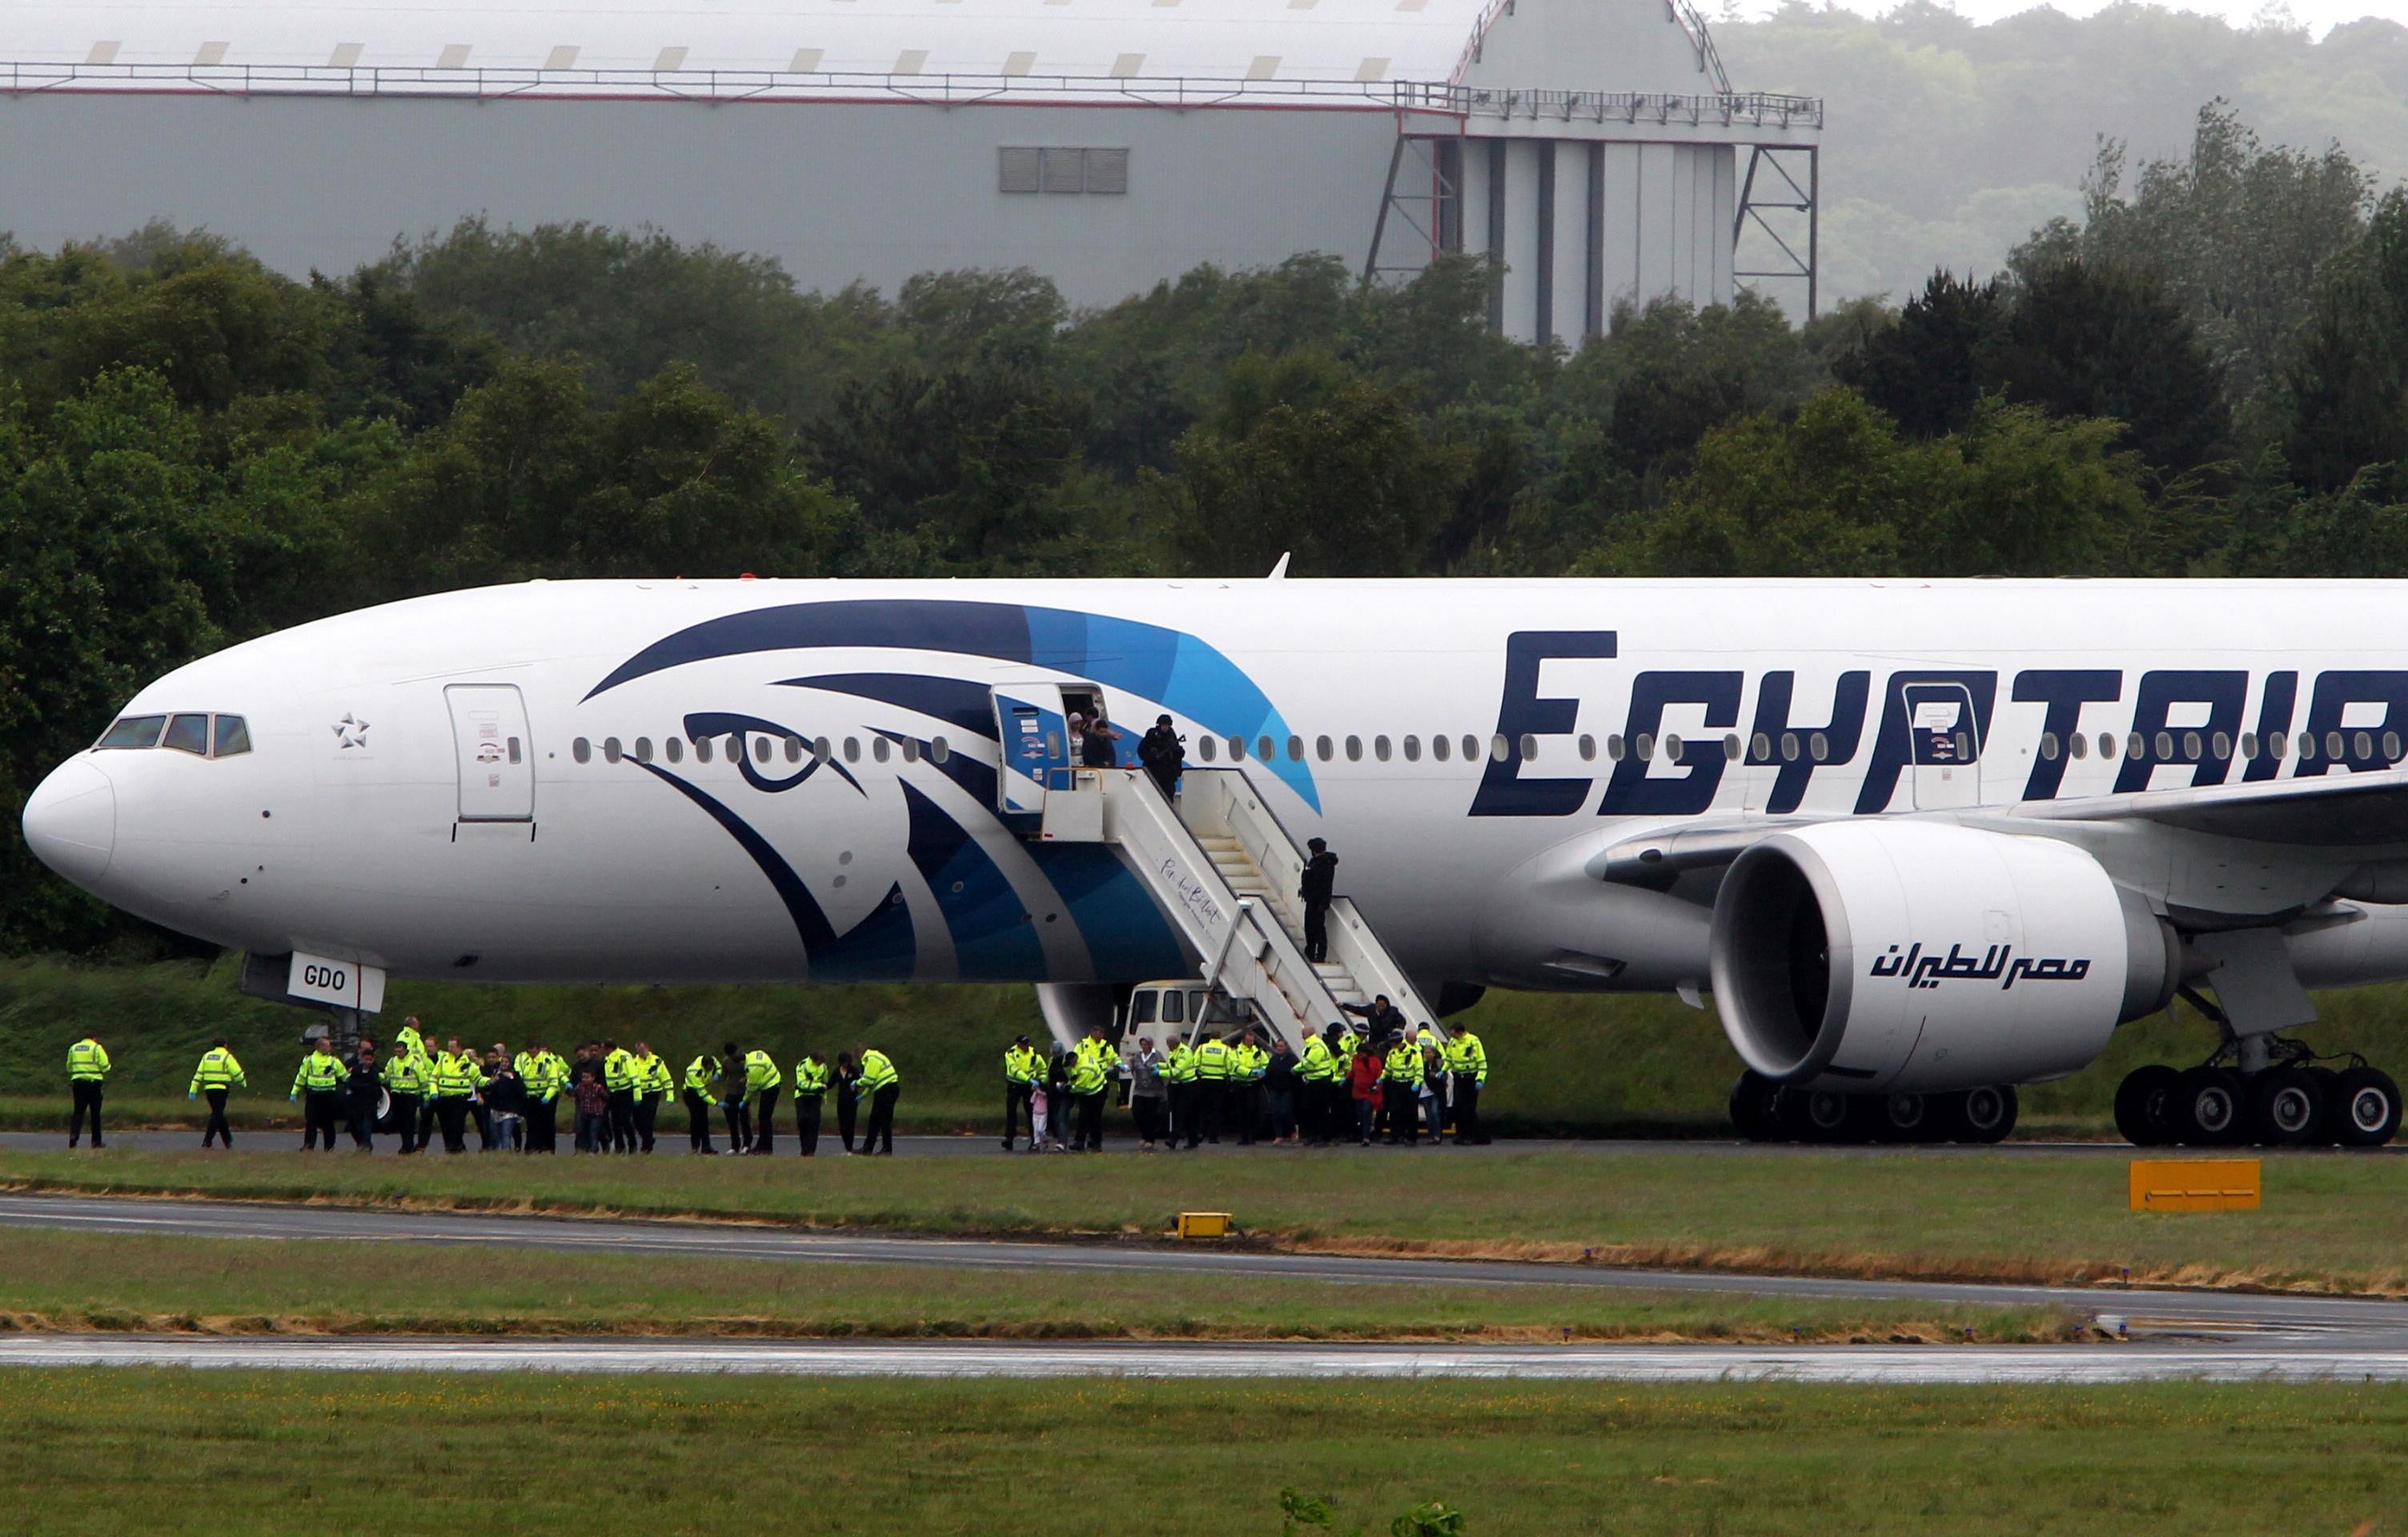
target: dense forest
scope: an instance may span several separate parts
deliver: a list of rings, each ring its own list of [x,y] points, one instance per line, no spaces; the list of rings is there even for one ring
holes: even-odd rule
[[[1739,22],[1728,0],[1712,30],[1735,88],[1799,93],[1825,98],[1823,265],[1825,295],[1909,297],[1934,266],[1986,273],[2031,229],[2056,217],[2078,218],[2100,137],[2125,145],[2136,165],[2185,155],[2199,104],[2223,98],[2271,141],[2319,150],[2338,140],[2382,183],[2408,177],[2408,24],[2369,17],[2314,37],[2271,7],[2248,28],[2157,5],[2114,4],[2081,21],[2042,4],[2007,20],[1979,26],[1932,0],[1906,0],[1874,20],[1849,10],[1787,1],[1767,20]],[[2369,1],[2368,13],[2400,9]]]
[[[1898,309],[1862,301],[1799,329],[1768,302],[1630,310],[1578,352],[1519,347],[1484,331],[1484,272],[1449,264],[1401,288],[1365,288],[1324,256],[1246,273],[1202,269],[1110,309],[1074,315],[1043,280],[1012,270],[925,274],[895,293],[800,294],[773,263],[638,231],[464,225],[353,273],[293,281],[208,236],[152,228],[114,243],[0,254],[0,815],[150,676],[234,639],[387,598],[538,575],[1260,573],[1291,549],[1298,574],[2137,573],[2372,574],[2408,569],[2408,206],[2340,151],[2269,148],[2224,104],[2199,113],[2191,153],[2133,168],[2112,143],[2095,157],[2080,215],[2032,230],[1995,276],[1935,275]],[[157,945],[40,871],[12,836],[0,842],[0,947],[139,955]]]

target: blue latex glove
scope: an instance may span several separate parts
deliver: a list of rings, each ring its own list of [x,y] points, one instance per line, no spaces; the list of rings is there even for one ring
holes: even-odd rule
[[[288,1093],[288,1103],[297,1103],[297,1093]]]
[[[187,1099],[188,1102],[196,1101],[198,1096],[195,1092],[188,1091]]]

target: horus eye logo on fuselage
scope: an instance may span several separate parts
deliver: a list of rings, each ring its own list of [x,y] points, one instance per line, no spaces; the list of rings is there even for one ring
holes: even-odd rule
[[[1868,973],[1876,979],[1904,978],[1909,989],[1935,989],[1947,981],[1998,982],[2001,991],[2013,988],[2019,982],[2077,982],[2086,978],[2092,962],[2086,958],[2014,956],[2012,945],[1992,944],[1977,955],[1965,954],[1962,945],[1952,943],[1944,956],[1935,948],[1928,955],[1919,941],[1903,953],[1895,942],[1871,961]]]

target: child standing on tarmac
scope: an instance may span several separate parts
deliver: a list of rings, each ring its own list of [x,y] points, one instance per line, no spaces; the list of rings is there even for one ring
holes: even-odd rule
[[[1042,1078],[1033,1083],[1030,1104],[1031,1131],[1027,1151],[1034,1153],[1044,1152],[1049,1133],[1048,1085]]]

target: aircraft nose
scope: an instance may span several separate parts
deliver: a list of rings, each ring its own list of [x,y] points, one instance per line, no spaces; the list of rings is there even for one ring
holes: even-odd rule
[[[32,793],[22,813],[22,829],[29,847],[43,863],[69,881],[89,888],[106,870],[112,856],[116,819],[115,792],[108,776],[86,757],[78,756],[56,768]]]

